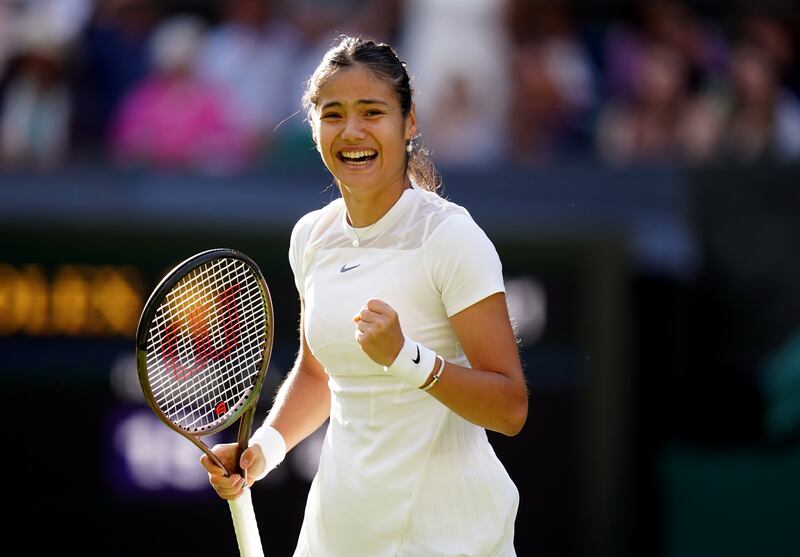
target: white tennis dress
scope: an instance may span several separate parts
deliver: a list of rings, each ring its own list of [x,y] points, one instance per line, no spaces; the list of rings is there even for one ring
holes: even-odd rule
[[[355,230],[347,224],[344,202],[339,199],[305,216],[295,225],[290,242],[290,261],[299,293],[305,304],[304,324],[307,344],[329,374],[331,413],[318,471],[310,489],[295,557],[505,557],[515,555],[513,544],[514,523],[519,499],[518,491],[489,444],[485,430],[463,419],[425,392],[402,383],[369,358],[355,341],[353,317],[370,298],[381,299],[396,309],[404,333],[457,365],[470,366],[447,318],[494,293],[504,291],[500,260],[491,242],[463,208],[414,186],[373,226]]]

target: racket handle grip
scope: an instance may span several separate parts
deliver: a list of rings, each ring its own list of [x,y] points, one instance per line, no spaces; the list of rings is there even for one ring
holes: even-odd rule
[[[240,557],[264,557],[264,554],[261,542],[252,502],[251,492],[249,488],[245,488],[242,493],[237,499],[228,501],[233,521],[236,537],[240,552]]]

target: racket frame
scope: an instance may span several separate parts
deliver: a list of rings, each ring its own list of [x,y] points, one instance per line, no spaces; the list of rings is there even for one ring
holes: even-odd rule
[[[236,441],[238,445],[236,463],[243,451],[247,448],[256,406],[269,363],[273,346],[274,334],[274,312],[270,293],[264,277],[256,263],[244,253],[228,248],[215,248],[195,254],[177,265],[159,282],[146,302],[137,327],[136,348],[137,371],[142,390],[149,406],[165,424],[189,440],[207,455],[212,462],[226,471],[226,477],[232,473],[201,439],[201,437],[220,432],[241,419]],[[248,265],[254,273],[265,307],[267,319],[267,337],[262,354],[260,369],[245,403],[234,409],[228,418],[211,428],[195,433],[180,427],[171,421],[157,404],[149,383],[147,372],[147,341],[151,323],[164,299],[175,285],[194,269],[210,261],[224,258],[239,259]]]

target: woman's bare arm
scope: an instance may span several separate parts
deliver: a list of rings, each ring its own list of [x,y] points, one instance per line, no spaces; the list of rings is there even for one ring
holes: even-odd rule
[[[465,419],[483,427],[509,435],[517,435],[526,421],[528,406],[527,390],[518,352],[503,293],[495,293],[454,315],[449,319],[473,368],[462,367],[448,362],[439,381],[427,391]],[[405,338],[400,327],[400,319],[394,309],[383,301],[374,299],[368,301],[354,319],[357,328],[356,337],[364,352],[375,362],[389,367],[395,360],[404,345]],[[438,370],[438,363],[423,386],[427,385]]]

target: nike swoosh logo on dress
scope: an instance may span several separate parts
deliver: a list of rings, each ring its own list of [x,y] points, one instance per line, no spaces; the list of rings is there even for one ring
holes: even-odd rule
[[[360,266],[360,264],[359,264],[349,267],[345,264],[341,267],[340,272],[340,273],[344,273],[351,270],[356,268]]]
[[[418,345],[417,346],[417,354],[415,359],[412,358],[413,363],[418,364],[419,364],[420,360],[420,351]]]

